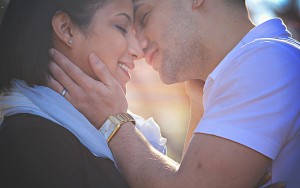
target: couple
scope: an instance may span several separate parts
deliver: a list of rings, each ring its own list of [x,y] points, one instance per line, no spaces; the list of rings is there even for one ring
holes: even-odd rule
[[[298,146],[300,142],[300,104],[297,99],[300,94],[300,44],[292,38],[280,19],[271,20],[255,27],[249,19],[245,1],[201,0],[180,0],[168,1],[146,0],[63,0],[33,0],[26,2],[22,0],[11,0],[1,27],[0,62],[1,114],[5,116],[0,133],[2,187],[30,186],[35,187],[126,187],[127,183],[131,187],[254,187],[266,171],[272,172],[272,178],[268,184],[283,181],[287,182],[287,187],[295,187],[299,186],[300,166],[300,150]],[[145,56],[146,60],[159,74],[162,81],[167,84],[186,81],[186,88],[191,102],[190,133],[194,131],[193,135],[186,138],[190,141],[180,165],[165,155],[164,140],[154,122],[127,114],[127,103],[125,98],[126,84],[130,79],[128,71],[134,68],[133,61]],[[203,95],[204,115],[200,120],[202,86],[205,82]],[[47,50],[53,47],[48,53],[55,63],[51,63]]]

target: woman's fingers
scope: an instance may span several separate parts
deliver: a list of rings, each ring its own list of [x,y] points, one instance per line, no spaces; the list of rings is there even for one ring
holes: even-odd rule
[[[190,101],[197,103],[202,103],[203,89],[204,85],[204,81],[195,79],[196,80],[189,80],[185,82],[185,88],[186,92],[190,99]]]
[[[64,89],[67,89],[58,82],[51,76],[49,76],[48,79],[47,83],[48,87],[49,87],[58,93],[62,95],[68,100],[70,100],[70,95],[68,90],[65,91],[67,92],[63,92]]]
[[[95,79],[93,79],[87,75],[78,67],[60,52],[54,49],[50,49],[49,51],[49,55],[52,59],[65,73],[67,75],[73,80],[73,82],[80,86],[85,86],[86,84],[86,82],[91,82]],[[61,80],[57,80],[61,83]]]
[[[270,179],[271,181],[272,175],[270,172],[266,172],[259,182],[256,186],[256,188],[261,187],[266,184]],[[285,182],[279,182],[277,183],[273,183],[265,187],[266,188],[285,188],[286,185]]]
[[[108,86],[112,85],[112,80],[113,80],[111,75],[108,69],[104,63],[93,53],[89,56],[89,60],[92,68],[94,72],[99,79],[104,85]]]
[[[272,177],[271,173],[270,172],[266,172],[262,178],[261,178],[256,187],[260,187],[267,183]]]
[[[286,186],[287,185],[283,182],[279,182],[279,183],[272,184],[264,188],[285,188]]]
[[[59,93],[63,90],[57,90],[62,88],[56,85],[58,84],[62,86],[62,87],[67,89],[69,93],[76,93],[78,89],[78,85],[61,69],[58,65],[54,63],[50,63],[49,68],[50,71],[55,81],[52,82],[55,88],[50,87]]]
[[[126,112],[128,107],[127,101],[124,92],[119,83],[110,73],[105,64],[104,65],[94,53],[89,56],[89,60],[93,70],[100,81],[96,80],[85,73],[61,53],[51,48],[49,54],[55,63],[50,63],[49,68],[53,78],[50,77],[49,86],[59,93],[61,94],[65,87],[68,91],[65,96],[67,100],[89,120],[96,128],[100,128],[109,115]]]

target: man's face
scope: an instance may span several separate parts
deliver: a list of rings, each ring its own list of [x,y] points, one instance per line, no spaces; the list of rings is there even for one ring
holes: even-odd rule
[[[199,42],[198,31],[194,28],[195,22],[194,13],[190,12],[187,8],[183,7],[182,2],[179,0],[166,1],[156,0],[139,0],[134,2],[134,15],[136,35],[143,48],[145,49],[145,59],[149,65],[151,65],[154,70],[158,71],[161,79],[164,83],[169,84],[180,82],[187,80],[196,78],[198,73],[197,72],[195,66],[201,57],[198,53],[202,51],[202,47]]]

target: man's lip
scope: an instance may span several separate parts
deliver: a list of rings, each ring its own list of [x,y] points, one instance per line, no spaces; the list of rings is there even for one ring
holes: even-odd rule
[[[148,51],[147,52],[145,56],[145,59],[147,63],[151,66],[152,66],[152,64],[153,58],[158,51],[157,49],[153,49]]]

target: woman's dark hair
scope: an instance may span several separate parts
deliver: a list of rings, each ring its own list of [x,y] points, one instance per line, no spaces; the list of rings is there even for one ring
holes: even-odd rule
[[[57,11],[62,11],[68,14],[73,23],[77,25],[84,33],[89,26],[96,11],[110,0],[10,0],[9,4],[0,27],[0,91],[8,90],[12,87],[10,83],[12,79],[17,79],[24,80],[29,85],[45,85],[47,80],[47,75],[49,74],[48,67],[50,60],[48,55],[48,51],[53,45],[53,39],[52,18]]]

